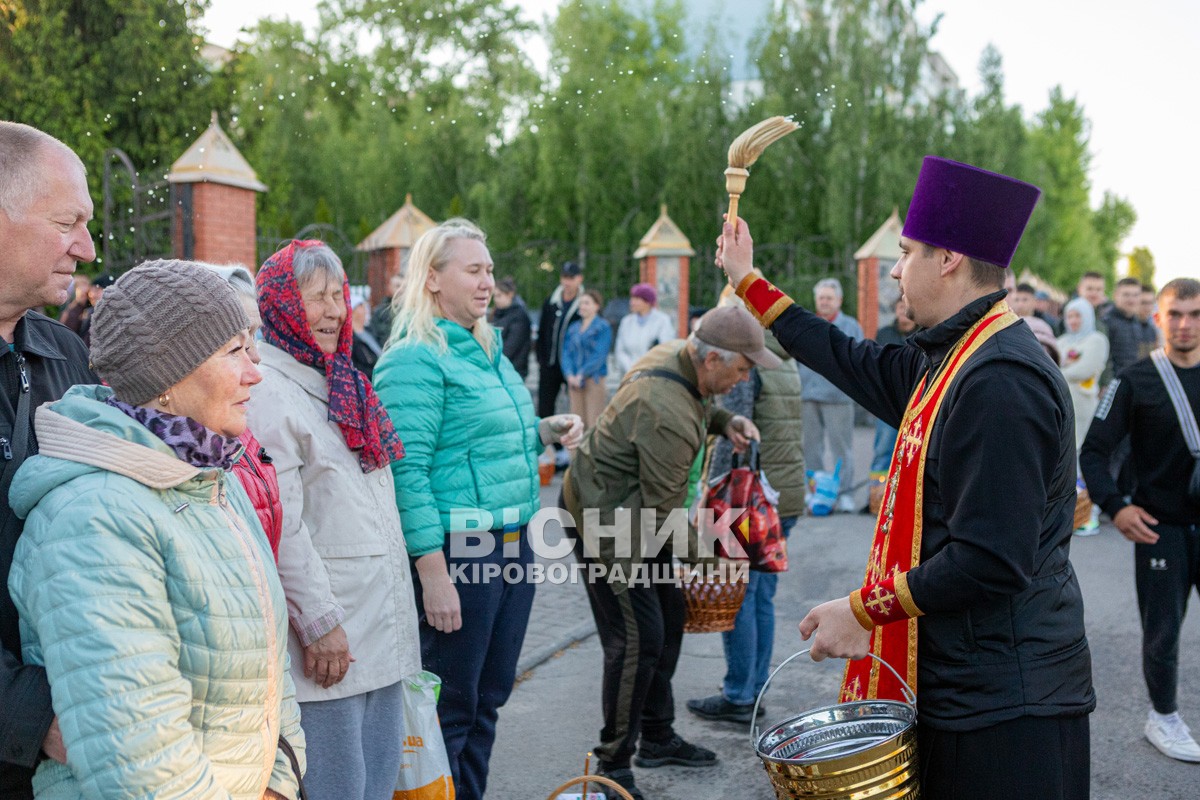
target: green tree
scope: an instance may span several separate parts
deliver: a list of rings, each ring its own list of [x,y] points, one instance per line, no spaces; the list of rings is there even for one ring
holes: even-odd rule
[[[639,14],[631,4],[601,0],[574,0],[563,4],[549,30],[550,72],[556,77],[533,102],[528,116],[518,124],[519,134],[500,153],[499,180],[490,182],[485,218],[508,230],[496,237],[498,246],[543,242],[528,249],[526,266],[571,257],[584,260],[591,281],[622,292],[637,274],[629,257],[642,233],[655,221],[661,203],[670,203],[672,217],[686,230],[713,231],[725,145],[721,107],[722,78],[687,57],[682,9],[677,2],[657,2]],[[530,272],[530,280],[546,281],[539,272]],[[592,254],[612,256],[602,264]]]
[[[28,123],[54,135],[75,150],[87,166],[89,185],[98,216],[103,206],[104,151],[115,146],[128,154],[143,183],[162,180],[172,164],[208,124],[211,110],[226,107],[229,85],[201,59],[197,23],[208,4],[206,0],[141,0],[132,3],[115,0],[9,0],[0,3],[0,118]],[[114,185],[114,201],[123,211],[129,207],[130,187]],[[119,230],[114,240],[119,246],[132,243],[129,232]],[[159,246],[166,249],[166,227]]]
[[[981,55],[978,69],[983,90],[969,105],[965,115],[955,121],[955,135],[948,143],[947,156],[981,167],[1016,177],[1028,175],[1030,171],[1029,136],[1021,107],[1007,104],[1004,94],[1003,60],[999,50],[989,43]]]
[[[478,195],[496,168],[496,153],[509,135],[519,97],[529,97],[537,80],[517,44],[527,28],[501,0],[476,0],[465,5],[429,0],[400,3],[326,0],[321,6],[321,28],[310,38],[297,24],[261,22],[246,40],[236,66],[238,135],[246,154],[273,191],[263,200],[263,226],[286,235],[316,218],[318,209],[340,229],[354,236],[379,224],[399,206],[410,191],[421,208],[437,219],[460,213],[478,215]],[[360,53],[361,41],[378,41],[376,48]]]
[[[761,241],[785,242],[816,234],[824,236],[823,254],[833,264],[848,268],[851,254],[897,205],[904,211],[923,153],[940,152],[951,131],[961,98],[933,88],[927,72],[930,62],[929,42],[937,25],[921,26],[914,17],[920,0],[785,0],[768,20],[758,60],[767,94],[741,117],[746,124],[773,113],[792,113],[802,128],[777,144],[753,170],[742,213],[755,222],[755,236]],[[792,285],[787,288],[803,292],[808,286]]]
[[[1128,276],[1137,279],[1146,285],[1154,286],[1156,265],[1154,257],[1149,248],[1142,246],[1133,248],[1128,257]]]
[[[227,88],[200,58],[195,28],[208,0],[142,0],[134,3],[105,0],[84,3],[67,0],[12,0],[0,4],[0,118],[27,122],[56,136],[75,149],[89,166],[93,188],[97,187],[103,151],[110,146],[120,146],[148,179],[162,179],[172,162],[207,124],[212,108],[224,108]]]
[[[1050,92],[1049,106],[1037,116],[1037,123],[1030,132],[1031,171],[1028,179],[1041,188],[1043,193],[1018,251],[1020,262],[1059,286],[1072,286],[1083,271],[1093,270],[1101,272],[1111,283],[1116,265],[1105,261],[1089,201],[1091,155],[1089,150],[1090,124],[1077,100],[1065,96],[1060,86]]]
[[[1109,192],[1105,192],[1100,208],[1093,212],[1093,222],[1101,255],[1102,263],[1115,265],[1120,257],[1120,244],[1132,229],[1137,219],[1136,211],[1128,201]]]

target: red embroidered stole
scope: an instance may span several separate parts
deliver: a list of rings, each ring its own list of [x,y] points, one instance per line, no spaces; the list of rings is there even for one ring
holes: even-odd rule
[[[922,533],[923,481],[928,437],[948,388],[968,360],[985,341],[1019,319],[1002,299],[957,342],[945,360],[928,393],[922,393],[929,376],[924,377],[910,398],[900,426],[884,491],[863,586],[874,587],[863,600],[869,611],[889,611],[900,599],[885,586],[875,585],[910,570],[919,563]],[[875,627],[871,633],[870,652],[883,659],[900,673],[915,692],[917,685],[917,617],[911,617]],[[895,677],[873,658],[847,661],[839,702],[869,699],[906,699]]]

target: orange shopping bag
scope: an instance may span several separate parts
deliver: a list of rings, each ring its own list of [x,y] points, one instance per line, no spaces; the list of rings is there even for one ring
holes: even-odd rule
[[[441,679],[431,672],[423,671],[403,679],[404,737],[401,767],[393,800],[454,800],[455,792],[437,713],[437,701],[440,690]]]

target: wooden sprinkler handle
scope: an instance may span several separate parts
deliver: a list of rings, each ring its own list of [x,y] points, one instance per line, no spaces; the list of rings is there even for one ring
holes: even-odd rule
[[[726,182],[726,190],[730,197],[727,219],[736,232],[737,225],[739,198],[744,191],[749,172],[746,168],[729,167],[725,170]]]

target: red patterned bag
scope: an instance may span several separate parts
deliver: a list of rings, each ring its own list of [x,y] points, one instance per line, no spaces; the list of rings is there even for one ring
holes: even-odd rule
[[[737,560],[749,560],[751,570],[774,573],[788,570],[787,547],[776,505],[778,494],[767,482],[760,469],[757,443],[752,443],[746,466],[739,466],[739,455],[734,453],[732,470],[713,481],[705,491],[698,521],[702,533],[714,537],[717,556]],[[713,524],[729,510],[742,512],[733,518],[727,530]]]

